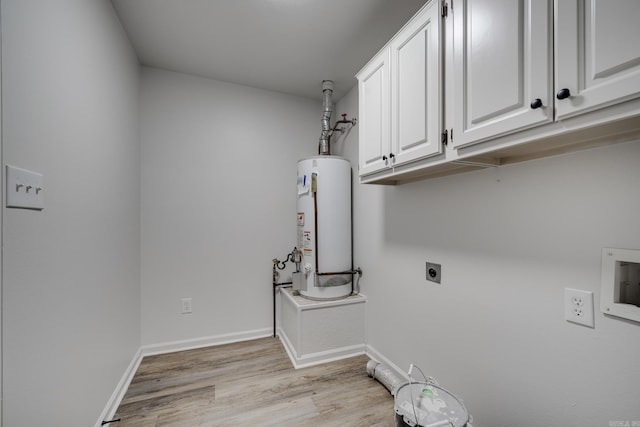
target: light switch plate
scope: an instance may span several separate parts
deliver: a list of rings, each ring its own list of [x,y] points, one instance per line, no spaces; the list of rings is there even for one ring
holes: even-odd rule
[[[44,209],[44,196],[43,175],[39,173],[19,168],[11,165],[6,165],[6,202],[8,208],[21,208],[39,210]]]

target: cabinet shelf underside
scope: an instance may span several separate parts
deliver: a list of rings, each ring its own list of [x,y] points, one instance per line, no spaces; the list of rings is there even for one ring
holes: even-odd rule
[[[598,147],[640,139],[640,116],[635,116],[601,125],[571,130],[527,141],[504,148],[499,148],[478,154],[465,154],[464,148],[458,157],[449,161],[443,160],[429,164],[430,159],[424,159],[404,168],[395,170],[393,174],[383,175],[361,176],[361,183],[393,185],[469,172],[487,168],[511,164]],[[466,150],[471,151],[473,146]]]

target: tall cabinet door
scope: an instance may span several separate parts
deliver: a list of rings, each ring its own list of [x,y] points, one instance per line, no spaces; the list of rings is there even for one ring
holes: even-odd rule
[[[562,118],[603,107],[640,96],[640,26],[638,22],[640,15],[640,0],[622,0],[613,2],[609,0],[556,0],[556,94],[558,98],[556,102],[557,117]]]
[[[372,59],[358,75],[359,107],[359,174],[363,175],[387,168],[388,156],[390,149],[390,115],[389,107],[390,99],[389,50],[385,49]]]
[[[440,31],[441,27],[438,1],[433,1],[404,28],[399,32],[390,45],[391,51],[391,158],[392,164],[400,164],[441,153],[442,147],[440,136],[442,124],[441,112],[442,98],[441,58],[442,54]]]
[[[453,54],[454,101],[453,146],[458,148],[553,120],[552,67],[552,11],[551,0],[461,0],[456,2],[450,12],[454,19]]]

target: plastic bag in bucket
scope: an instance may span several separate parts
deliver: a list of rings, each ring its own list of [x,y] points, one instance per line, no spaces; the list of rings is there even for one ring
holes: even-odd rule
[[[446,390],[434,384],[423,382],[419,383],[411,382],[400,387],[396,393],[394,406],[397,427],[439,427],[443,426],[464,427],[471,427],[469,414],[463,403],[455,396]]]

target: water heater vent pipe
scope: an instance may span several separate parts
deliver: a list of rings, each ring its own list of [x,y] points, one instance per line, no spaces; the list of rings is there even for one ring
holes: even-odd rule
[[[322,132],[319,142],[319,155],[330,155],[330,134],[331,130],[330,121],[333,110],[333,102],[332,100],[334,85],[333,81],[329,80],[323,80],[322,84],[323,96]]]

